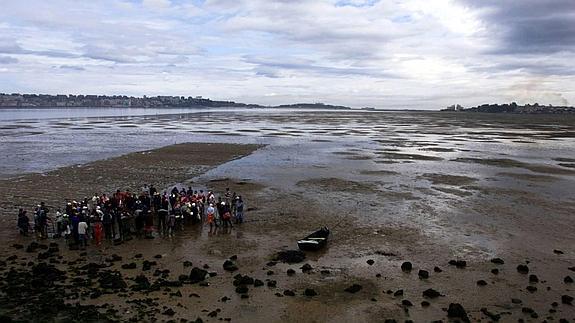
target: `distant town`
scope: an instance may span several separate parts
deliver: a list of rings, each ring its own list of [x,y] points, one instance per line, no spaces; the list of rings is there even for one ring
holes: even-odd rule
[[[273,106],[266,106],[255,104],[248,104],[231,101],[220,101],[212,100],[198,96],[193,97],[175,96],[160,96],[146,97],[91,95],[61,95],[29,94],[11,93],[13,94],[0,93],[0,108],[63,108],[86,107],[130,108],[184,108],[201,107],[205,108],[216,107],[264,108],[298,108],[321,109],[350,109],[349,107],[332,105],[321,103],[303,103]]]
[[[509,104],[485,104],[470,108],[466,108],[458,104],[457,105],[453,105],[441,110],[441,111],[454,112],[468,112],[491,113],[500,113],[523,114],[575,114],[575,107],[567,106],[539,105],[538,103],[522,105],[513,102]]]

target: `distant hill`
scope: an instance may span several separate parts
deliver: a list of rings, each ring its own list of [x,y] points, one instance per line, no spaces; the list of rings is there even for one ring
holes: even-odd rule
[[[565,106],[540,105],[536,103],[532,105],[529,104],[525,105],[518,105],[514,102],[507,104],[485,104],[470,108],[466,108],[459,105],[454,105],[441,110],[442,111],[447,111],[488,113],[500,113],[523,114],[575,114],[575,107]]]
[[[55,95],[33,94],[22,94],[16,93],[10,94],[0,93],[0,107],[9,108],[63,108],[86,107],[138,108],[189,108],[198,107],[206,108],[229,107],[252,108],[281,108],[304,109],[352,109],[348,107],[331,105],[320,103],[303,103],[274,106],[266,106],[255,104],[248,104],[231,101],[221,101],[213,100],[199,96],[194,97],[174,96],[137,97],[127,96],[85,95]]]

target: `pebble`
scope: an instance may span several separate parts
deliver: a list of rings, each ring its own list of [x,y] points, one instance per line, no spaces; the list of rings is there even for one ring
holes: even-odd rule
[[[488,283],[484,280],[478,280],[477,283],[478,286],[486,286],[487,284]]]
[[[448,262],[450,266],[451,265],[456,266],[456,267],[461,269],[466,267],[467,265],[466,261],[464,260],[451,260]]]
[[[498,275],[499,273],[499,269],[495,268],[491,270],[491,273],[495,275]]]
[[[529,269],[527,265],[518,265],[517,267],[517,271],[522,274],[527,274],[529,271]]]
[[[442,295],[437,291],[431,288],[429,288],[422,293],[423,297],[430,298],[436,298]]]
[[[434,268],[434,272],[439,273],[441,273],[443,271],[440,267],[436,266]]]
[[[367,259],[367,264],[371,266],[372,265],[376,262],[375,261],[371,259],[369,259],[368,261]]]
[[[418,275],[420,279],[425,279],[429,278],[429,272],[425,270],[419,270]]]
[[[533,293],[537,291],[537,287],[533,286],[527,286],[526,289],[528,291],[531,293]]]
[[[450,318],[458,318],[465,322],[469,322],[469,319],[467,314],[465,310],[461,304],[457,303],[450,303],[448,308],[447,315]]]
[[[402,305],[408,307],[414,306],[412,305],[414,304],[410,301],[406,299],[405,299],[403,300],[402,301]]]
[[[345,291],[351,293],[355,293],[359,292],[362,288],[362,286],[358,284],[353,284],[353,285],[346,288]]]
[[[404,291],[401,289],[399,290],[397,290],[394,294],[395,297],[403,296],[404,295]]]
[[[402,271],[407,272],[411,271],[413,266],[411,262],[406,262],[402,263],[401,267]]]
[[[503,265],[504,264],[504,260],[500,258],[495,258],[491,259],[491,262],[495,264]]]
[[[317,295],[317,293],[314,289],[308,288],[306,288],[304,292],[304,295],[307,296],[312,297]]]
[[[574,298],[568,295],[562,295],[561,299],[562,303],[568,305],[572,305],[573,299]]]
[[[566,276],[563,281],[564,281],[564,283],[568,284],[573,283],[573,278],[569,277],[571,276]]]

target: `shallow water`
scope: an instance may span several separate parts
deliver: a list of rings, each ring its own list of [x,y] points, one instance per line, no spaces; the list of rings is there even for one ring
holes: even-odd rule
[[[412,227],[431,237],[474,247],[461,249],[461,253],[482,256],[513,245],[522,248],[521,243],[541,243],[546,247],[574,244],[575,239],[571,233],[575,204],[575,169],[560,161],[575,158],[575,118],[571,116],[515,116],[428,112],[312,111],[260,109],[129,111],[120,116],[116,109],[51,110],[0,110],[0,177],[10,177],[29,172],[43,172],[62,167],[183,142],[215,142],[268,144],[248,157],[220,166],[199,179],[227,177],[255,180],[279,191],[305,194],[334,208],[325,212],[348,212],[367,225],[383,225],[398,224]]]

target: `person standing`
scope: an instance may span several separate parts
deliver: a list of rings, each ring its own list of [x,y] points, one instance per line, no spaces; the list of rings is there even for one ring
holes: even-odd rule
[[[84,248],[87,246],[87,235],[88,225],[85,219],[82,218],[78,224],[78,239],[81,247]]]
[[[236,208],[236,223],[239,224],[243,223],[244,219],[244,204],[243,200],[241,196],[238,196],[236,199],[235,206],[236,204],[235,210]]]
[[[215,210],[213,206],[214,205],[210,203],[206,211],[207,215],[206,217],[206,221],[210,226],[210,231],[211,231],[214,224],[215,218]]]
[[[26,214],[28,212],[21,208],[19,209],[18,220],[18,226],[20,234],[26,236],[28,235],[29,227],[29,219]]]

